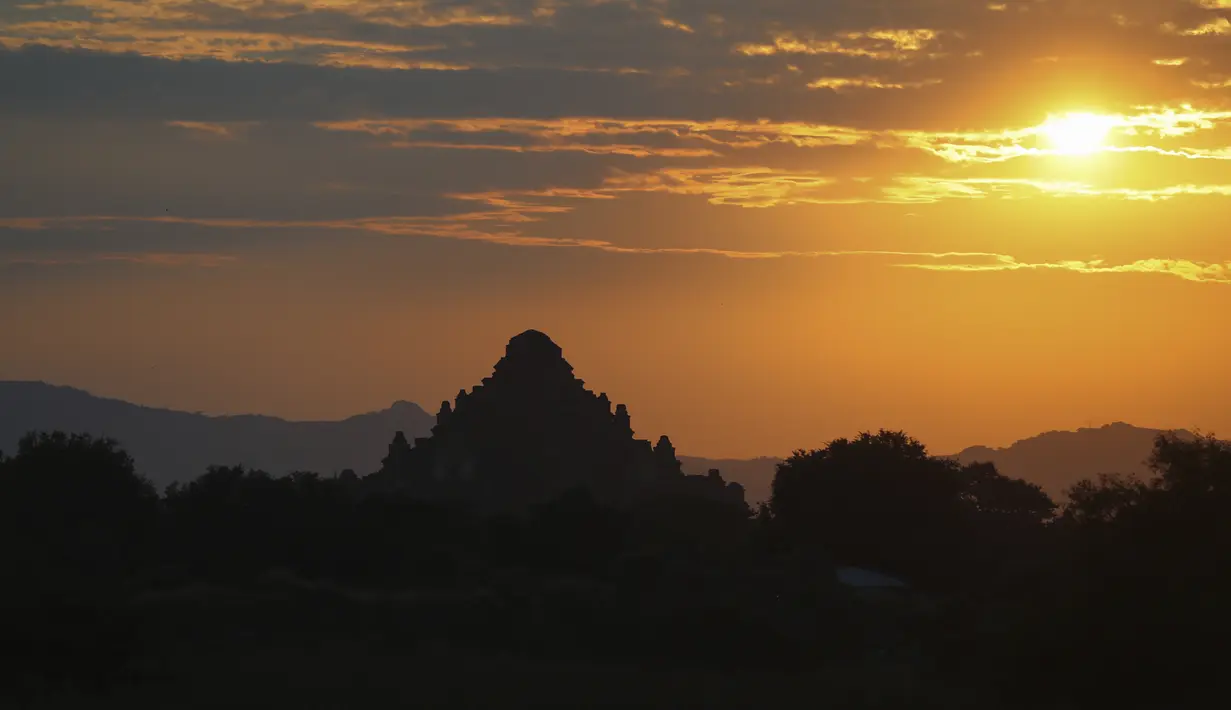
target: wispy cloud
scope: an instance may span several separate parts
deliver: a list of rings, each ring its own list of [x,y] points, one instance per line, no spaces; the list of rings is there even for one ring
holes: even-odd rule
[[[1069,260],[1053,262],[1021,262],[1007,255],[998,255],[992,261],[984,263],[929,263],[895,264],[899,267],[935,271],[962,272],[1036,271],[1063,271],[1082,274],[1159,274],[1177,277],[1187,281],[1202,283],[1231,284],[1231,262],[1217,263],[1170,259],[1145,259],[1123,264],[1111,264],[1102,259],[1086,260]]]
[[[160,217],[93,216],[74,218],[51,218],[21,221],[19,228],[45,228],[55,224],[99,222],[148,222],[185,224],[226,229],[307,229],[354,230],[390,235],[474,240],[515,247],[591,249],[614,254],[639,255],[694,255],[746,260],[802,258],[880,258],[892,267],[956,273],[1032,271],[1063,271],[1080,274],[1163,274],[1198,283],[1231,284],[1231,263],[1211,263],[1191,260],[1151,258],[1115,265],[1102,259],[1025,262],[1007,254],[993,252],[874,250],[744,250],[695,247],[628,246],[597,239],[529,236],[514,230],[484,230],[463,223],[451,224],[447,219],[431,220],[423,218],[378,218],[354,220],[296,221]],[[76,265],[104,262],[118,262],[151,266],[178,267],[186,266],[217,267],[238,261],[230,255],[173,253],[138,253],[134,254],[96,254],[83,257],[14,257],[2,263],[9,265]],[[471,199],[511,204],[513,210],[523,207],[498,196],[472,195]],[[567,197],[605,198],[595,194],[571,194],[566,191]],[[0,226],[14,227],[14,223],[0,220]]]
[[[184,129],[199,135],[223,139],[232,140],[237,138],[250,129],[258,125],[258,122],[241,122],[223,123],[192,121],[171,121],[166,124],[172,127]]]
[[[696,169],[670,168],[648,173],[616,173],[604,181],[602,191],[610,193],[633,192],[661,192],[680,195],[704,195],[711,204],[750,207],[771,207],[781,204],[833,202],[823,196],[825,191],[837,182],[835,178],[814,172],[781,170],[757,166],[740,168],[716,168]]]
[[[21,255],[0,259],[0,265],[9,266],[78,266],[103,263],[117,263],[155,267],[184,267],[215,268],[236,263],[240,260],[232,255],[200,253],[158,252],[146,252],[142,253],[102,253],[80,254]]]
[[[1218,17],[1214,19],[1189,28],[1178,28],[1175,23],[1169,22],[1163,25],[1164,31],[1189,37],[1231,35],[1231,21],[1224,17]]]
[[[621,155],[641,158],[652,157],[692,158],[718,156],[717,151],[705,148],[676,148],[629,144],[556,143],[537,145],[513,145],[494,143],[459,143],[443,141],[393,141],[389,145],[396,148],[462,150],[480,150],[523,153],[577,152],[595,155]]]
[[[763,43],[740,43],[733,48],[736,53],[748,56],[768,56],[780,54],[833,55],[868,58],[883,61],[908,61],[923,52],[940,34],[935,30],[926,28],[910,28],[906,29],[879,29],[838,33],[831,36],[819,38],[799,36],[793,33],[782,33]]]
[[[1134,114],[1079,114],[1054,116],[1037,125],[996,131],[957,132],[891,131],[888,136],[902,141],[904,145],[925,151],[952,163],[997,163],[1030,156],[1062,155],[1066,151],[1049,146],[1049,140],[1056,125],[1067,120],[1098,121],[1102,142],[1089,146],[1089,153],[1111,152],[1151,152],[1162,155],[1196,159],[1224,159],[1222,151],[1182,146],[1170,147],[1148,144],[1121,145],[1118,140],[1138,141],[1145,140],[1170,141],[1231,124],[1231,112],[1196,109],[1191,105],[1176,107],[1141,106]]]
[[[1022,199],[1042,195],[1056,197],[1120,199],[1130,201],[1160,202],[1184,196],[1231,197],[1231,184],[1208,185],[1184,184],[1153,188],[1098,187],[1081,181],[1048,180],[1024,178],[958,178],[915,176],[895,178],[892,184],[884,188],[884,194],[890,201],[930,203],[953,199]]]
[[[919,81],[904,82],[887,80],[869,76],[859,76],[855,77],[823,77],[812,81],[807,84],[807,89],[827,89],[840,92],[846,90],[859,89],[900,90],[922,88],[943,83],[941,79],[930,79]]]
[[[545,120],[513,118],[368,119],[315,123],[319,129],[338,132],[359,132],[390,139],[390,146],[531,152],[577,151],[595,154],[682,157],[706,157],[777,145],[811,148],[866,145],[885,150],[918,150],[953,164],[995,164],[1022,158],[1066,155],[1066,149],[1051,145],[1057,125],[1070,120],[1096,122],[1103,136],[1101,142],[1089,146],[1088,153],[1145,153],[1195,160],[1231,160],[1231,147],[1197,147],[1176,142],[1231,124],[1231,111],[1205,110],[1185,105],[1177,107],[1143,106],[1131,114],[1056,115],[1036,125],[979,131],[869,130],[851,126],[798,122],[716,120],[663,120],[604,117],[569,117]],[[853,88],[908,89],[910,84],[885,83],[876,78],[835,78],[815,81],[809,86],[840,91]],[[466,140],[449,140],[454,136],[465,136]]]
[[[202,29],[148,25],[131,21],[86,21],[49,20],[0,24],[0,46],[17,49],[27,45],[37,45],[111,53],[134,53],[155,57],[178,59],[208,58],[229,61],[276,61],[295,58],[305,52],[313,58],[320,57],[320,63],[365,66],[364,58],[374,57],[371,66],[379,67],[389,54],[403,55],[439,49],[439,45],[415,45],[364,41],[331,37],[249,31],[226,28]],[[140,4],[125,2],[120,4],[133,7]],[[431,61],[420,68],[433,68]]]
[[[617,139],[627,142],[630,135],[643,138],[640,148],[651,153],[656,149],[648,140],[665,139],[702,144],[711,149],[740,149],[787,143],[797,147],[850,146],[871,140],[876,134],[858,128],[800,122],[746,121],[731,120],[635,119],[608,117],[567,117],[541,120],[506,117],[462,117],[433,119],[365,119],[314,123],[316,127],[329,131],[366,133],[376,136],[403,140],[416,135],[442,133],[468,136],[467,144],[472,145],[477,136],[488,139],[482,145],[508,145],[499,141],[504,136],[513,136],[539,142],[548,150],[553,146],[577,144],[584,140],[600,146],[599,141]]]

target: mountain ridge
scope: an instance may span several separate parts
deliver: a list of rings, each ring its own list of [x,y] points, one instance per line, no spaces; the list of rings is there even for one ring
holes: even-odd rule
[[[1146,478],[1149,474],[1148,460],[1157,435],[1172,433],[1184,438],[1195,436],[1186,430],[1148,428],[1117,421],[1098,427],[1082,427],[1075,430],[1052,430],[1021,439],[1002,447],[970,446],[954,454],[940,455],[962,463],[991,462],[1005,475],[1038,484],[1055,499],[1060,500],[1068,488],[1084,478],[1092,478],[1102,473],[1131,474]],[[706,468],[720,468],[728,478],[746,486],[749,501],[768,500],[777,464],[784,459],[773,457],[760,457],[753,459],[710,459],[680,456],[687,473],[703,473]]]
[[[213,415],[147,406],[94,394],[80,388],[37,381],[0,381],[0,451],[13,451],[20,436],[31,430],[81,431],[117,439],[136,458],[138,469],[158,486],[199,476],[210,465],[243,465],[281,474],[297,470],[314,470],[327,474],[350,468],[363,475],[378,470],[390,439],[400,430],[412,439],[429,435],[437,420],[416,403],[398,399],[385,409],[357,414],[340,420],[295,421],[262,414]],[[972,446],[947,456],[963,463],[990,461],[1005,475],[1037,483],[1056,498],[1078,480],[1102,473],[1148,474],[1146,463],[1157,435],[1173,430],[1182,436],[1193,436],[1187,431],[1138,427],[1122,421],[1096,427],[1046,431],[1002,447]],[[749,503],[768,500],[779,457],[715,458],[679,455],[684,472],[696,476],[718,468],[726,479],[744,485]]]
[[[313,470],[328,474],[349,468],[364,473],[376,470],[388,440],[399,430],[419,434],[429,431],[435,419],[417,405],[401,399],[386,409],[363,413],[335,421],[293,421],[262,414],[210,415],[141,405],[114,398],[99,397],[83,389],[37,381],[0,381],[0,450],[12,451],[20,437],[30,430],[65,430],[115,438],[132,454],[141,473],[160,486],[197,477],[211,465],[243,465],[279,474],[300,470]]]
[[[1173,434],[1182,438],[1192,438],[1194,433],[1180,429],[1158,429],[1141,427],[1118,421],[1098,427],[1083,427],[1076,430],[1053,430],[1019,440],[1007,447],[972,446],[950,456],[963,464],[984,461],[995,463],[999,471],[1009,477],[1026,479],[1041,486],[1054,497],[1062,495],[1065,489],[1082,479],[1105,473],[1133,474],[1144,477],[1150,474],[1148,462],[1156,437],[1165,434]]]

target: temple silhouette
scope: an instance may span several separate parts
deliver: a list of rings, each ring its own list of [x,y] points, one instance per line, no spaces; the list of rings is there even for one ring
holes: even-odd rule
[[[463,499],[493,508],[518,507],[548,500],[580,488],[611,504],[634,504],[643,498],[667,494],[697,495],[745,505],[743,486],[725,482],[716,469],[705,476],[685,476],[670,439],[662,435],[655,444],[635,437],[626,405],[612,403],[606,393],[595,394],[578,379],[559,346],[541,331],[529,330],[511,339],[492,374],[469,392],[460,391],[454,402],[443,401],[430,437],[416,438],[412,446],[401,431],[394,436],[380,471],[368,477],[369,483],[384,490],[399,490],[426,499]]]

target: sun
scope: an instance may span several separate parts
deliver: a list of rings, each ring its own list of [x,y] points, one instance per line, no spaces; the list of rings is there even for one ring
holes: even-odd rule
[[[1045,138],[1052,151],[1065,155],[1086,155],[1094,153],[1103,148],[1112,129],[1116,124],[1116,117],[1087,113],[1070,113],[1063,116],[1052,116],[1038,128],[1038,133]]]

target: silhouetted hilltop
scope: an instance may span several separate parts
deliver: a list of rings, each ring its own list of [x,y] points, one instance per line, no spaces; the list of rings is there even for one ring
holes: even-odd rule
[[[1036,483],[1053,495],[1058,495],[1083,478],[1091,478],[1103,473],[1136,474],[1145,478],[1148,473],[1147,463],[1157,436],[1166,431],[1137,427],[1121,421],[1096,428],[1081,428],[1076,431],[1052,431],[1019,441],[1006,448],[970,447],[953,456],[962,463],[992,462],[1002,474]],[[1192,438],[1190,432],[1176,431],[1181,437]]]
[[[378,470],[393,433],[403,431],[409,442],[429,435],[436,421],[416,404],[400,400],[387,409],[332,422],[294,422],[263,415],[213,416],[144,406],[96,396],[80,389],[38,382],[0,382],[0,451],[12,451],[21,435],[34,429],[89,432],[118,439],[135,456],[139,470],[161,487],[175,481],[185,481],[200,475],[209,464],[240,464],[277,473],[308,469],[328,473],[350,468],[362,474]],[[1116,423],[1101,427],[1043,433],[1000,449],[974,445],[952,456],[961,462],[990,461],[1004,474],[1037,483],[1055,496],[1081,479],[1108,472],[1146,474],[1145,461],[1160,430]],[[680,455],[683,473],[702,476],[712,469],[720,469],[724,479],[743,485],[749,503],[768,499],[779,458],[769,457],[750,459],[712,459]],[[531,408],[545,404],[545,394],[530,387],[528,399]],[[571,369],[560,354],[554,367],[564,367],[571,378]],[[507,415],[507,420],[520,421],[530,409],[519,415]],[[585,392],[582,381],[568,387]]]
[[[685,474],[694,475],[703,475],[714,468],[720,470],[725,479],[741,484],[745,488],[747,501],[751,504],[769,500],[773,480],[778,465],[783,459],[775,457],[759,457],[751,459],[713,459],[690,456],[679,456]]]
[[[612,403],[606,393],[594,394],[574,373],[560,347],[542,332],[530,330],[513,337],[491,374],[469,392],[461,390],[453,403],[443,401],[430,437],[417,438],[412,449],[401,433],[393,440],[381,471],[373,479],[373,484],[409,490],[421,495],[483,499],[501,505],[547,500],[573,488],[584,488],[605,499],[619,500],[669,488],[730,496],[743,502],[743,488],[729,485],[711,471],[704,477],[685,476],[669,438],[662,435],[656,444],[635,437],[626,405]]]
[[[433,418],[414,403],[399,401],[386,410],[353,416],[342,421],[294,422],[262,415],[213,416],[140,406],[119,400],[97,397],[83,390],[37,382],[0,382],[0,450],[12,451],[21,436],[31,430],[86,432],[117,439],[135,457],[138,470],[160,487],[175,481],[185,481],[202,474],[210,464],[241,464],[279,474],[300,470],[313,470],[328,474],[350,468],[364,474],[379,468],[381,455],[394,431],[406,431],[416,435],[428,432]]]
[[[1101,473],[1135,474],[1147,478],[1146,461],[1153,447],[1155,438],[1166,430],[1137,427],[1126,423],[1119,422],[1096,428],[1082,428],[1075,431],[1050,431],[1017,442],[1005,449],[974,445],[950,457],[964,463],[991,462],[1006,476],[1023,479],[1041,486],[1052,495],[1058,496],[1081,479],[1095,477]],[[750,459],[710,459],[695,457],[680,457],[685,473],[700,474],[711,468],[721,469],[725,478],[744,485],[749,502],[768,500],[777,466],[781,459],[770,457]],[[1180,436],[1191,437],[1189,432],[1179,431]]]

